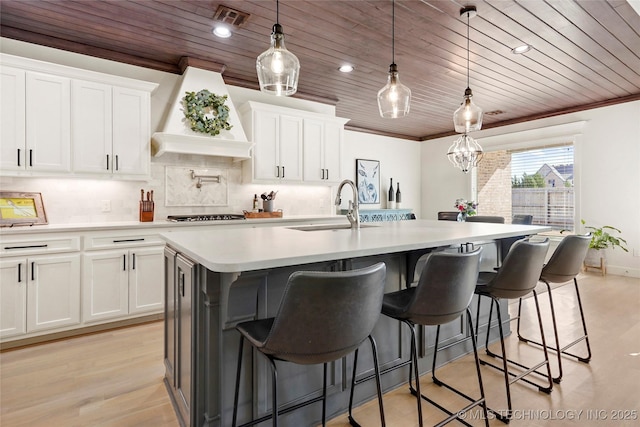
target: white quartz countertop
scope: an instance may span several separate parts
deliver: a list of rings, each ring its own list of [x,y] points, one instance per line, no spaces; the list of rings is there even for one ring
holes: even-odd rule
[[[268,218],[237,220],[204,221],[182,222],[172,222],[165,219],[157,219],[152,222],[126,221],[75,223],[25,226],[5,227],[0,228],[0,235],[16,235],[40,233],[78,232],[131,229],[166,231],[167,228],[177,229],[202,230],[198,227],[225,226],[219,228],[229,228],[229,226],[252,226],[280,224],[285,224],[289,222],[346,222],[345,215],[299,215],[279,218]]]
[[[293,226],[280,226],[256,228],[242,228],[199,231],[195,230],[163,232],[161,236],[171,246],[210,270],[218,272],[239,272],[326,261],[437,247],[470,242],[533,234],[549,231],[550,227],[523,225],[517,225],[427,220],[406,221],[379,223],[365,223],[366,227],[358,230],[347,229],[308,231],[295,230]]]

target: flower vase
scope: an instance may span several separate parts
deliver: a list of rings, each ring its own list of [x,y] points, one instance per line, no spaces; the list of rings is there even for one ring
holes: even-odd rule
[[[460,222],[466,222],[467,214],[461,211],[460,211],[457,216],[457,221]]]

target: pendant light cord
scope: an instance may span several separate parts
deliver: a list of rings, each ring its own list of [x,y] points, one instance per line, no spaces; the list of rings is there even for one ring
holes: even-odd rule
[[[277,12],[276,20],[276,24],[279,24],[279,0],[276,0],[276,14]]]
[[[470,60],[469,58],[470,46],[469,42],[470,38],[469,28],[470,26],[470,12],[467,12],[467,86],[469,89],[470,85],[470,80],[469,76],[470,72],[470,68],[469,64]]]
[[[392,63],[395,64],[395,0],[393,0],[392,3]]]

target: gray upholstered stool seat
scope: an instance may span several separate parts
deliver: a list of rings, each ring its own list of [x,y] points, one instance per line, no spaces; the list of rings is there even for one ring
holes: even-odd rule
[[[469,331],[473,331],[472,317],[468,307],[471,302],[478,275],[481,248],[472,252],[460,253],[434,252],[427,259],[419,278],[417,286],[385,294],[382,306],[382,314],[398,320],[407,325],[411,333],[411,348],[409,360],[403,361],[384,370],[382,374],[409,365],[409,389],[417,398],[417,406],[419,425],[423,427],[423,421],[421,401],[423,399],[433,404],[449,416],[437,425],[442,425],[457,419],[462,421],[465,412],[476,406],[481,406],[484,413],[485,424],[489,426],[482,381],[474,334],[470,335],[475,358],[480,397],[473,398],[441,381],[435,375],[437,353],[439,340],[440,326],[458,318],[466,312]],[[417,350],[417,343],[415,329],[416,325],[438,325],[437,329],[432,372],[434,383],[445,387],[472,402],[465,407],[456,411],[450,411],[422,394],[420,390]],[[349,416],[352,425],[358,425],[352,414],[350,403]],[[368,376],[355,381],[358,383],[369,380],[373,376]],[[412,378],[414,374],[416,378],[415,387]],[[354,362],[354,377],[357,367]]]
[[[290,276],[277,314],[274,318],[261,319],[240,323],[235,327],[240,334],[232,426],[237,426],[239,393],[241,378],[242,356],[244,341],[248,341],[254,348],[268,358],[272,371],[272,413],[245,423],[241,426],[250,426],[272,419],[273,426],[277,426],[279,415],[322,400],[322,424],[326,424],[327,364],[353,353],[356,364],[359,345],[368,338],[371,344],[381,420],[381,425],[385,425],[376,346],[371,333],[380,315],[387,268],[383,262],[368,267],[356,270],[329,272],[298,271]],[[286,408],[278,408],[277,371],[275,361],[285,361],[303,365],[323,364],[324,371],[322,396],[313,398]],[[353,400],[353,381],[349,402]]]
[[[501,355],[492,352],[489,348],[489,331],[487,330],[485,346],[487,355],[501,359],[503,363],[501,367],[483,360],[479,363],[495,368],[503,372],[506,392],[507,408],[506,416],[500,411],[494,411],[490,409],[502,421],[508,423],[513,413],[510,386],[513,382],[521,380],[537,387],[541,391],[550,393],[553,385],[549,360],[537,295],[535,290],[549,245],[549,240],[534,242],[524,239],[516,242],[507,255],[503,264],[497,272],[480,272],[475,292],[479,296],[476,316],[476,337],[478,330],[481,297],[486,297],[491,299],[488,328],[491,324],[494,308],[497,314],[501,349]],[[514,299],[519,298],[532,293],[535,301],[544,354],[544,360],[531,368],[507,358],[505,349],[503,323],[499,305],[499,299]],[[547,378],[548,385],[540,385],[526,378],[530,373],[536,373]],[[516,365],[520,370],[517,375],[509,371],[508,364]],[[546,365],[547,375],[536,370]]]
[[[591,239],[591,233],[584,235],[577,235],[567,236],[562,240],[541,272],[540,279],[546,285],[551,311],[552,322],[555,341],[555,347],[548,346],[549,349],[557,353],[558,375],[552,379],[558,384],[563,377],[562,360],[562,354],[573,357],[587,364],[591,358],[591,351],[585,319],[576,277],[579,273],[583,262],[588,250]],[[554,305],[550,283],[564,284],[573,281],[582,325],[582,335],[563,347],[560,347],[558,330]],[[568,352],[567,350],[582,341],[585,341],[587,355],[583,356]],[[517,328],[519,340],[540,346],[542,343],[523,337],[520,332],[520,320],[518,320]],[[520,300],[518,318],[520,318],[522,300]]]

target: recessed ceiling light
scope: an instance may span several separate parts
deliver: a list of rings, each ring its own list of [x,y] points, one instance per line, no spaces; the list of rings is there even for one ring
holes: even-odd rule
[[[229,38],[232,34],[230,30],[226,26],[218,25],[213,30],[213,34],[221,38]]]
[[[512,49],[511,52],[514,54],[522,54],[527,52],[531,50],[531,45],[525,45],[518,46]]]
[[[339,71],[343,72],[344,73],[349,73],[353,71],[354,69],[355,68],[351,65],[341,65],[343,66],[339,67]]]

